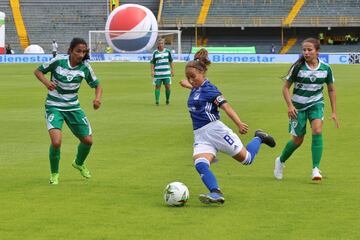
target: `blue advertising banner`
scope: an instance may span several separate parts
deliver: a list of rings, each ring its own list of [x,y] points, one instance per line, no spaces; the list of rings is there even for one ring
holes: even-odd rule
[[[332,64],[348,64],[350,63],[349,58],[349,54],[329,54],[329,63]]]
[[[293,63],[299,58],[300,54],[209,54],[209,59],[214,63]],[[121,61],[132,62],[148,62],[152,59],[152,54],[109,54],[100,53],[96,54],[91,54],[91,62],[111,62],[115,61],[117,62]],[[9,54],[7,55],[0,55],[0,63],[42,63],[51,60],[52,56],[51,54]],[[333,64],[343,64],[358,63],[360,60],[360,53],[351,53],[349,54],[320,54],[319,58],[326,63]],[[194,54],[182,54],[180,59],[183,61],[188,61],[193,59]],[[175,54],[172,57],[177,60],[179,55]]]
[[[324,62],[329,64],[329,55],[327,54],[319,54],[319,59]]]
[[[52,54],[7,54],[5,55],[0,55],[0,63],[41,63],[50,61],[53,57]]]

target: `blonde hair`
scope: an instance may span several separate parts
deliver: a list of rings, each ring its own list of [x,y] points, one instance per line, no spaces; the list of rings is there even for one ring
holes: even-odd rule
[[[160,43],[165,43],[165,39],[163,38],[159,38],[157,43],[159,44]]]

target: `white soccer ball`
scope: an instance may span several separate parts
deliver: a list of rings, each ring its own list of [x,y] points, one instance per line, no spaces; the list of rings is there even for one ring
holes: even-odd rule
[[[187,201],[188,201],[189,197],[189,191],[185,184],[184,184],[180,182],[172,182],[167,185],[164,191],[164,199],[166,203],[167,204],[171,206],[184,206]]]

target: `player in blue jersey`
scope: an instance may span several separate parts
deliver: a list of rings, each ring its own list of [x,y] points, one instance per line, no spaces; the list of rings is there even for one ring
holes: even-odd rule
[[[225,199],[218,185],[216,178],[209,168],[211,163],[216,160],[216,153],[219,151],[225,152],[244,165],[248,165],[252,163],[259,150],[261,143],[264,143],[271,147],[275,147],[275,140],[269,135],[261,130],[257,130],[253,139],[245,148],[240,139],[233,131],[220,121],[219,108],[223,109],[236,125],[241,135],[248,133],[248,125],[240,120],[237,114],[226,100],[220,91],[206,78],[207,66],[211,63],[208,59],[208,53],[205,49],[201,49],[195,55],[194,60],[187,63],[185,70],[187,79],[180,82],[181,86],[191,89],[188,101],[188,107],[192,120],[194,132],[194,145],[193,156],[195,167],[200,175],[203,182],[211,193],[199,195],[200,201],[204,203],[224,203]]]

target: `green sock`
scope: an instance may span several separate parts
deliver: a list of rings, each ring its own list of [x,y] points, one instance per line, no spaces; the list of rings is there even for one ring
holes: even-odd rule
[[[60,148],[55,148],[51,145],[50,144],[49,155],[50,163],[51,173],[58,173],[59,171],[60,152]]]
[[[171,90],[170,89],[166,89],[166,102],[168,103],[169,102]]]
[[[90,151],[91,147],[91,145],[83,144],[85,143],[80,143],[78,146],[78,150],[75,162],[78,165],[82,166],[84,162]]]
[[[159,103],[160,95],[160,89],[155,89],[155,98],[157,105]]]
[[[293,140],[290,140],[286,145],[280,157],[280,161],[284,163],[292,154],[299,146],[300,145],[296,145]]]
[[[311,146],[312,152],[312,156],[313,168],[316,167],[320,168],[319,167],[322,155],[323,147],[323,143],[322,134],[318,134],[320,135],[312,135],[312,148]]]

